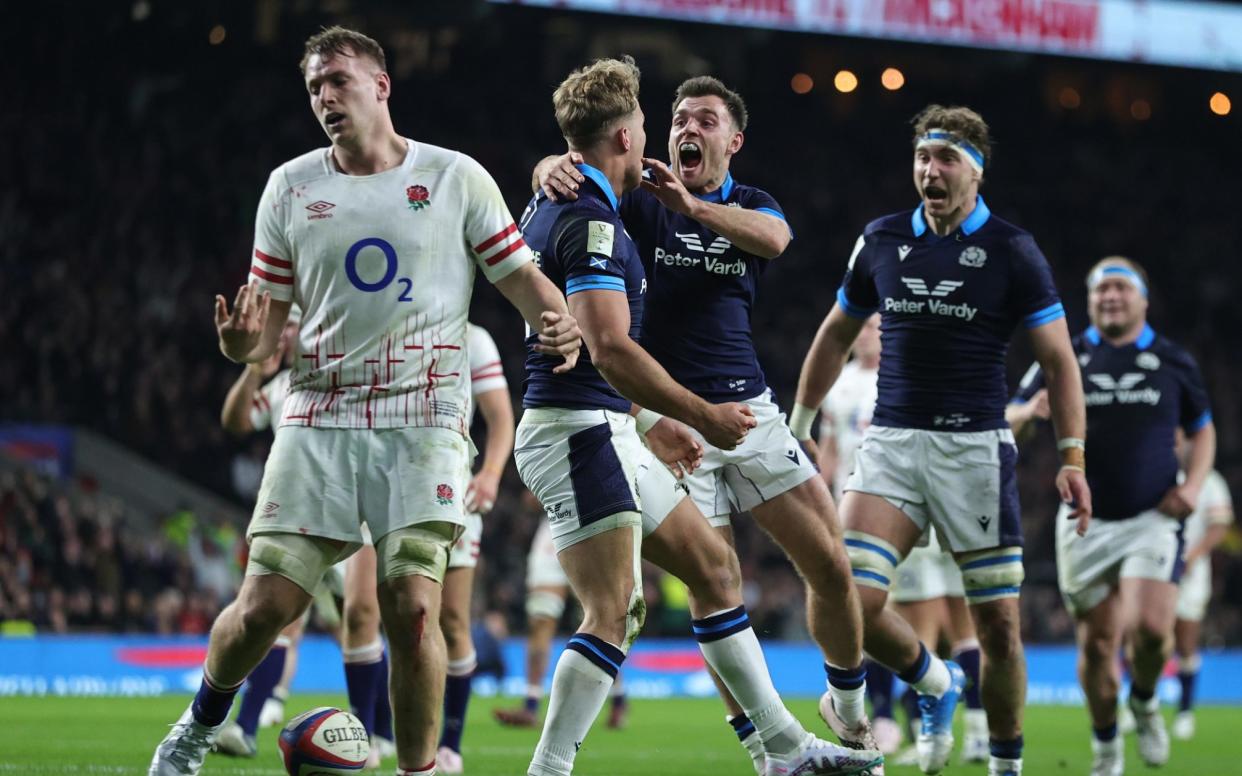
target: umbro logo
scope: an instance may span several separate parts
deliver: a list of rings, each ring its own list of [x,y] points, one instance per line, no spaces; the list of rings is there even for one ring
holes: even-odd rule
[[[1087,375],[1087,379],[1103,391],[1129,391],[1145,379],[1143,373],[1125,373],[1119,378],[1115,379],[1111,376],[1106,374],[1095,374]]]
[[[674,233],[690,250],[711,255],[720,255],[725,253],[732,245],[731,241],[722,236],[717,236],[705,250],[699,235],[695,233]]]
[[[908,245],[901,245],[897,250],[899,261],[903,261],[909,254],[912,250],[912,247]]]
[[[935,287],[929,290],[925,280],[920,278],[902,277],[902,281],[910,290],[914,294],[918,296],[946,297],[954,291],[964,285],[963,281],[944,280],[937,283]]]
[[[321,199],[306,206],[304,208],[312,213],[308,216],[308,220],[315,220],[331,218],[332,214],[328,212],[336,206],[334,203],[328,202]]]

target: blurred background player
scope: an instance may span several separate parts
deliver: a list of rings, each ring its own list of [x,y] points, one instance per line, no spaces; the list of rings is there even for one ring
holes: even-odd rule
[[[1179,708],[1171,729],[1173,737],[1182,740],[1191,740],[1195,733],[1194,704],[1201,663],[1199,648],[1201,626],[1212,594],[1212,551],[1224,539],[1235,518],[1232,498],[1226,481],[1218,471],[1212,470],[1204,481],[1195,509],[1184,522],[1185,568],[1179,587],[1174,630],[1174,646],[1180,690]]]
[[[686,481],[698,508],[732,545],[731,512],[748,512],[779,545],[805,581],[808,630],[823,652],[827,686],[822,705],[825,718],[845,745],[874,750],[875,744],[866,715],[861,612],[831,495],[787,427],[759,362],[751,322],[760,280],[770,262],[783,255],[794,235],[777,200],[764,190],[734,181],[729,167],[743,146],[749,115],[743,98],[715,77],[701,76],[681,82],[673,99],[667,149],[671,164],[648,158],[642,161],[650,169],[640,188],[622,197],[617,210],[638,247],[649,284],[644,310],[642,343],[672,378],[709,402],[742,401],[752,409],[759,425],[738,448],[725,451],[704,440],[703,462]],[[551,197],[572,200],[583,178],[570,155],[545,159],[535,170],[535,184]],[[734,730],[749,730],[744,713],[718,678],[714,676]],[[761,763],[758,738],[739,736],[751,759]],[[658,421],[647,434],[648,441],[667,432]]]
[[[522,706],[514,708],[500,707],[493,709],[493,715],[502,724],[513,727],[536,727],[540,722],[539,708],[544,692],[543,686],[550,658],[551,645],[571,593],[569,582],[558,560],[547,521],[541,519],[532,540],[526,563],[526,599],[527,635],[525,641],[525,667],[526,689]],[[624,689],[623,674],[619,672],[610,691],[610,709],[607,724],[610,729],[620,729],[627,723],[628,703]],[[522,506],[543,515],[543,508],[529,491],[524,491]]]
[[[814,415],[835,381],[860,330],[877,310],[882,314],[882,344],[876,411],[857,453],[841,506],[853,570],[864,603],[867,653],[891,667],[920,693],[919,767],[928,774],[943,770],[953,745],[952,716],[966,679],[958,665],[935,657],[902,617],[884,608],[897,566],[932,525],[958,561],[985,657],[980,686],[990,729],[990,776],[1021,774],[1026,671],[1020,634],[1018,597],[1023,576],[1022,537],[1015,468],[1017,453],[1004,413],[1006,393],[1004,359],[1013,329],[1024,324],[1040,362],[1049,373],[1056,431],[1073,444],[1055,481],[1062,500],[1075,502],[1082,531],[1090,517],[1090,495],[1080,467],[1085,423],[1080,381],[1061,305],[1048,265],[1029,233],[992,215],[978,192],[990,151],[989,127],[969,108],[931,105],[914,119],[913,180],[921,200],[918,208],[871,221],[857,241],[835,304],[821,325],[802,368],[791,428],[808,447]]]
[[[941,549],[934,531],[927,532],[927,546],[915,546],[898,567],[891,594],[894,609],[909,623],[924,644],[938,645],[943,638],[950,647],[951,658],[960,665],[968,678],[964,698],[966,706],[962,761],[967,763],[982,762],[988,758],[988,730],[979,690],[980,649],[965,601],[961,574],[951,554]],[[854,457],[874,413],[881,353],[880,314],[868,317],[851,349],[852,356],[820,406],[819,465],[839,501],[854,466]],[[868,696],[872,702],[872,725],[878,748],[887,755],[896,752],[902,740],[902,731],[895,721],[893,706],[894,674],[881,664],[871,661],[868,666]],[[917,756],[913,747],[903,756],[894,757],[894,764],[916,764]],[[918,718],[917,705],[913,705],[912,722]],[[912,700],[916,694],[908,690],[907,694]]]
[[[560,376],[551,371],[546,356],[529,352],[523,416],[518,429],[515,459],[524,482],[545,508],[561,564],[584,609],[584,620],[557,662],[545,724],[528,771],[531,776],[563,776],[572,772],[574,760],[645,618],[639,554],[682,580],[689,589],[693,631],[705,660],[727,685],[763,744],[767,774],[862,774],[883,762],[875,750],[856,751],[824,742],[807,732],[787,710],[772,685],[764,657],[741,600],[738,561],[730,546],[708,523],[668,467],[691,472],[703,453],[699,441],[673,417],[694,424],[707,441],[726,450],[740,445],[756,422],[748,405],[736,402],[711,404],[677,384],[637,342],[647,284],[639,254],[617,214],[620,196],[642,181],[644,118],[638,102],[639,72],[631,57],[623,61],[603,59],[570,74],[554,92],[555,117],[570,150],[582,154],[583,197],[573,202],[552,202],[538,191],[522,216],[522,228],[544,271],[565,292],[571,313],[581,321],[585,348],[577,368]],[[669,424],[665,440],[647,439],[660,458],[642,445],[638,428],[650,429],[657,422]],[[633,405],[652,408],[645,419]],[[672,417],[651,419],[656,411]]]
[[[1136,719],[1140,757],[1150,766],[1163,765],[1169,758],[1169,741],[1155,689],[1172,647],[1179,583],[1183,570],[1184,520],[1194,511],[1213,465],[1216,436],[1204,383],[1194,359],[1175,343],[1157,333],[1147,324],[1148,286],[1145,270],[1125,257],[1109,257],[1099,261],[1087,276],[1089,328],[1074,338],[1074,349],[1081,364],[1092,453],[1086,459],[1097,519],[1086,536],[1074,533],[1064,506],[1057,522],[1056,547],[1059,585],[1067,607],[1078,621],[1079,676],[1088,704],[1093,732],[1093,776],[1117,776],[1124,771],[1124,745],[1118,734],[1117,713],[1120,679],[1117,655],[1124,642],[1128,647],[1132,679],[1128,704]],[[1020,386],[1017,401],[1032,398],[1045,384],[1044,370],[1032,367]],[[1184,430],[1188,447],[1184,482],[1178,483],[1177,429]]]
[[[480,271],[520,310],[531,329],[539,333],[534,349],[565,355],[564,369],[572,368],[581,342],[562,296],[535,267],[495,183],[479,164],[459,153],[404,138],[394,130],[388,104],[392,86],[382,49],[373,38],[335,26],[307,39],[301,64],[309,105],[332,144],[287,162],[272,173],[258,207],[250,282],[239,290],[231,310],[223,296],[216,296],[215,321],[222,353],[235,362],[260,363],[273,354],[295,297],[303,311],[296,366],[249,530],[250,556],[240,594],[213,624],[201,685],[194,699],[153,754],[149,776],[194,776],[244,679],[265,656],[282,629],[304,612],[327,569],[359,548],[365,523],[375,538],[381,610],[394,655],[390,675],[399,776],[429,776],[433,773],[445,674],[445,648],[438,622],[441,586],[452,544],[461,532],[467,456],[466,318],[476,272]],[[310,219],[294,200],[295,194],[333,203],[334,221]],[[424,236],[436,232],[457,237],[433,247]],[[435,249],[434,271],[424,256]],[[435,199],[460,206],[434,208]]]
[[[467,424],[471,425],[475,408],[482,413],[487,431],[482,464],[471,479],[465,494],[466,528],[453,547],[444,580],[440,621],[445,638],[448,657],[443,728],[437,752],[438,773],[459,774],[463,769],[461,745],[473,675],[478,662],[471,634],[471,610],[474,575],[478,563],[483,517],[494,507],[501,477],[513,449],[514,423],[511,401],[498,349],[490,334],[480,326],[468,324],[468,352],[472,402]]]

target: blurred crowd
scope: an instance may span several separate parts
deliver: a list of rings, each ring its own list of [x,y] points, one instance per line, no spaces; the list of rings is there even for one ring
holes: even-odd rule
[[[562,149],[550,108],[550,90],[569,69],[596,56],[633,50],[643,68],[650,155],[662,157],[670,97],[682,77],[708,69],[743,92],[753,121],[733,169],[736,179],[770,190],[785,208],[797,239],[765,274],[753,320],[761,358],[782,406],[789,407],[803,353],[833,296],[856,235],[870,218],[915,204],[909,173],[909,117],[930,100],[970,103],[989,119],[998,142],[984,191],[992,211],[1031,230],[1051,262],[1075,331],[1085,326],[1085,270],[1103,254],[1126,253],[1144,264],[1152,276],[1152,324],[1196,354],[1205,374],[1220,435],[1219,467],[1240,495],[1242,475],[1238,281],[1242,272],[1229,258],[1242,235],[1232,198],[1242,163],[1232,152],[1238,122],[1184,109],[1199,73],[1148,68],[1127,81],[1116,65],[1039,58],[766,33],[632,21],[603,25],[598,17],[565,18],[528,9],[491,8],[476,21],[427,29],[355,20],[389,47],[396,128],[409,136],[466,151],[490,169],[517,215],[529,195],[529,171],[539,157]],[[253,496],[267,441],[229,439],[219,427],[220,403],[239,369],[218,354],[211,322],[212,295],[233,293],[248,271],[255,204],[271,168],[325,141],[308,110],[296,67],[302,38],[328,19],[294,18],[262,44],[252,19],[234,19],[221,46],[208,45],[204,13],[163,5],[139,23],[119,3],[30,19],[23,35],[5,39],[23,74],[10,80],[0,116],[0,138],[14,150],[0,182],[0,321],[0,420],[78,425],[100,432],[241,504]],[[198,516],[132,515],[100,493],[8,472],[0,485],[0,619],[30,621],[40,628],[201,632],[236,580],[239,525],[223,526]],[[1022,450],[1021,485],[1026,521],[1028,638],[1041,641],[1070,639],[1071,625],[1056,596],[1052,544],[1055,453],[1048,432]],[[521,627],[525,547],[539,517],[509,470],[502,498],[486,523],[480,605]],[[750,521],[737,521],[749,608],[765,634],[794,637],[802,635],[799,584],[792,570]],[[905,90],[792,93],[789,74],[850,61],[863,75],[891,60],[909,73]],[[1242,643],[1242,540],[1235,531],[1217,557],[1217,601],[1207,628],[1209,642]],[[471,317],[494,333],[517,401],[522,378],[521,322],[493,290],[480,284]],[[655,579],[647,585],[657,622],[678,623],[683,605],[675,589]],[[1119,118],[1114,103],[1142,90],[1153,103],[1151,119]],[[1083,93],[1083,107],[1062,110],[1049,95],[1061,78]],[[1019,338],[1009,361],[1014,382],[1029,364],[1029,351]],[[40,40],[72,40],[50,52]]]

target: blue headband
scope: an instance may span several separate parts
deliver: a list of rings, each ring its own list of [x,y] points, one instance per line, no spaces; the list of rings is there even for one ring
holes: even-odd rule
[[[1088,278],[1088,290],[1093,290],[1108,276],[1119,276],[1128,280],[1139,292],[1145,298],[1149,295],[1146,285],[1139,274],[1128,267],[1116,265],[1109,265],[1096,269]]]
[[[931,129],[919,137],[916,143],[916,148],[927,146],[948,146],[954,148],[964,155],[975,169],[981,172],[984,167],[984,155],[969,142],[947,131],[939,129]]]

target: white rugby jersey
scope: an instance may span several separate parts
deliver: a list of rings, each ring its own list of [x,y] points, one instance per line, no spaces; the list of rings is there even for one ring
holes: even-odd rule
[[[471,407],[467,421],[472,423],[475,409],[473,398],[483,393],[508,387],[498,349],[493,339],[486,329],[471,323],[468,327],[468,353],[470,372],[471,394]]]
[[[1232,498],[1226,482],[1222,475],[1213,469],[1204,480],[1195,511],[1184,520],[1184,542],[1187,549],[1192,547],[1202,539],[1209,526],[1221,524],[1227,525],[1233,522],[1234,518]]]
[[[476,161],[460,153],[407,139],[408,152],[401,166],[369,176],[347,176],[336,169],[329,148],[315,150],[278,167],[270,177],[258,209],[251,278],[278,300],[296,302],[303,310],[289,392],[280,424],[335,428],[446,427],[467,435],[469,403],[466,318],[477,265],[493,284],[532,259],[493,179]]]
[[[274,425],[274,421],[279,422],[288,393],[291,369],[283,369],[255,392],[252,402],[250,417],[253,430],[258,431],[266,430]]]
[[[878,369],[863,369],[856,361],[850,361],[843,368],[839,377],[827,394],[820,408],[822,416],[819,434],[831,436],[835,439],[838,453],[837,467],[834,473],[834,492],[838,496],[842,493],[845,483],[853,469],[855,454],[862,441],[864,432],[871,423],[877,398]]]

